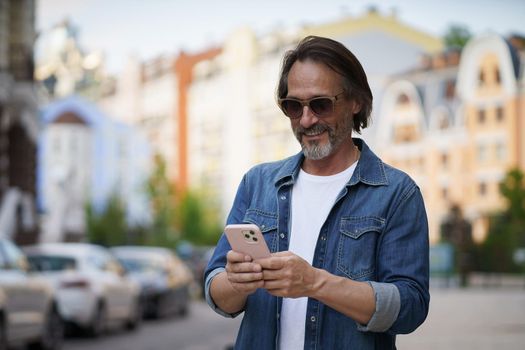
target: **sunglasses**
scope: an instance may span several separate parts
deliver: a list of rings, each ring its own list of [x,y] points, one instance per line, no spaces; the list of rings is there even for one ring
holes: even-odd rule
[[[304,106],[308,106],[309,109],[318,117],[326,117],[330,115],[334,112],[335,103],[341,95],[345,93],[343,90],[342,92],[334,96],[326,96],[316,97],[309,99],[303,100],[291,98],[283,98],[278,100],[279,106],[286,116],[292,119],[296,119],[301,117],[303,113]]]

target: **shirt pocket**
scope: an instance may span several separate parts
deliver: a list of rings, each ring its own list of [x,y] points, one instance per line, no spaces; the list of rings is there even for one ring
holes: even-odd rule
[[[243,222],[257,225],[260,229],[271,252],[276,252],[278,248],[277,231],[277,215],[257,209],[248,209],[245,214]]]
[[[376,247],[378,238],[384,228],[385,220],[378,217],[343,217],[340,222],[340,230],[339,241],[337,251],[337,271],[354,280],[367,280],[375,273]]]

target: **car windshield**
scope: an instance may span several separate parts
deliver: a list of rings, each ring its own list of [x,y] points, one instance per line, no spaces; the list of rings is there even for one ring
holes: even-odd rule
[[[76,267],[76,261],[72,258],[68,257],[56,256],[29,256],[28,259],[30,264],[33,269],[40,271],[53,271],[74,270]]]
[[[138,272],[154,271],[163,270],[164,268],[163,264],[157,260],[126,258],[119,258],[119,260],[124,267],[127,271]]]

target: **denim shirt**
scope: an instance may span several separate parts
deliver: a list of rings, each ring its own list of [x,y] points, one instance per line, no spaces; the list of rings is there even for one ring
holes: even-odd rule
[[[423,201],[419,188],[408,175],[383,163],[360,138],[353,140],[362,153],[353,175],[339,195],[319,233],[312,265],[338,276],[369,283],[374,291],[376,302],[375,312],[367,325],[361,325],[350,318],[312,298],[308,298],[304,349],[395,349],[395,334],[411,333],[426,319],[429,305],[428,279],[429,273],[428,224]],[[246,173],[238,189],[227,223],[252,223],[260,226],[271,252],[288,250],[290,229],[291,193],[304,156],[300,153],[281,161],[256,166]],[[263,289],[259,289],[248,297],[244,309],[244,315],[234,349],[277,349],[279,344],[280,316],[282,298],[273,296]],[[216,306],[209,293],[209,286],[214,276],[223,271],[226,264],[226,254],[231,248],[224,235],[220,239],[205,272],[206,298],[211,307],[221,315],[229,317],[238,316],[225,313]]]

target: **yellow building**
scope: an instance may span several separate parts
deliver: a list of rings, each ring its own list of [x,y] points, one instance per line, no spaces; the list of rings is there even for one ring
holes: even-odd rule
[[[429,217],[431,242],[439,240],[439,226],[453,203],[460,205],[466,217],[473,222],[475,240],[482,240],[487,232],[487,214],[503,208],[504,203],[499,191],[499,184],[509,169],[516,166],[525,169],[524,147],[525,126],[523,77],[519,77],[523,66],[520,62],[520,50],[498,35],[488,34],[471,39],[462,52],[450,52],[427,57],[418,69],[393,78],[382,99],[380,112],[377,150],[386,162],[398,167],[413,176],[422,189]]]

